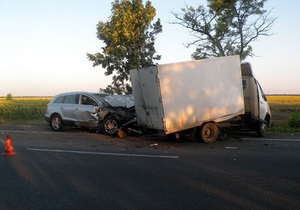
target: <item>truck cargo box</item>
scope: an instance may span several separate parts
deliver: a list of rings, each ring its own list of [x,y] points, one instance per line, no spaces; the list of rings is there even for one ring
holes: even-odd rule
[[[241,67],[239,56],[224,57],[207,59],[152,66],[144,68],[130,70],[133,93],[138,124],[153,129],[159,130],[168,134],[200,126],[205,122],[220,122],[244,113],[244,106],[242,82]]]

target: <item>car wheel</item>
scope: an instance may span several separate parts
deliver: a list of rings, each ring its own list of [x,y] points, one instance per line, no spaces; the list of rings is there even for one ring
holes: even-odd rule
[[[264,137],[266,135],[268,127],[265,123],[261,122],[258,122],[257,127],[257,133],[258,137]]]
[[[218,128],[214,123],[210,123],[210,122],[202,125],[202,126],[197,128],[194,134],[195,138],[199,141],[200,139],[205,143],[212,143],[216,141],[218,137],[219,131],[218,132]]]
[[[118,132],[118,128],[119,124],[117,119],[115,118],[117,117],[111,116],[109,117],[107,117],[104,121],[104,131],[105,133],[110,135],[114,135]]]
[[[59,131],[63,129],[63,122],[61,117],[59,116],[61,115],[56,114],[52,116],[50,121],[50,125],[53,130],[55,131]]]

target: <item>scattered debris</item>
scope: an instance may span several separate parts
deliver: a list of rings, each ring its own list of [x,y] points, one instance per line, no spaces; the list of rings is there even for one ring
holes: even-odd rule
[[[231,146],[225,146],[225,149],[232,150],[237,150],[238,148],[239,147]]]

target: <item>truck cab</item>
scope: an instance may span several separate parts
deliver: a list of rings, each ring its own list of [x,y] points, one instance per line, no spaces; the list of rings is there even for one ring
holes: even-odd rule
[[[242,117],[246,126],[252,129],[257,131],[258,136],[263,136],[267,133],[267,129],[271,124],[271,112],[268,104],[267,99],[258,81],[255,79],[250,63],[241,63],[242,76],[242,80],[244,99],[245,113]]]

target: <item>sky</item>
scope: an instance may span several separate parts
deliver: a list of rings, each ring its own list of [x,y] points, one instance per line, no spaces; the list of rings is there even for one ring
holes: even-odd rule
[[[86,54],[101,52],[102,43],[96,36],[96,24],[100,21],[106,22],[111,14],[111,6],[112,0],[25,0],[0,0],[0,96],[5,96],[9,93],[15,96],[53,96],[61,92],[78,91],[87,91],[98,92],[100,88],[104,88],[111,83],[111,77],[104,75],[105,69],[99,66],[93,67],[92,62],[88,60]],[[256,76],[267,94],[300,94],[300,65],[298,61],[300,45],[300,14],[299,10],[300,0],[269,0],[265,6],[268,11],[272,9],[271,16],[277,18],[272,28],[273,36],[260,38],[251,44],[255,57],[245,59],[251,63]],[[187,29],[181,26],[169,23],[176,20],[172,12],[178,13],[187,5],[195,7],[206,4],[206,0],[151,0],[152,4],[156,10],[155,22],[160,17],[163,28],[163,32],[157,36],[155,46],[157,53],[163,58],[157,63],[161,64],[191,60],[191,55],[196,48],[186,48],[184,45],[194,40]]]

